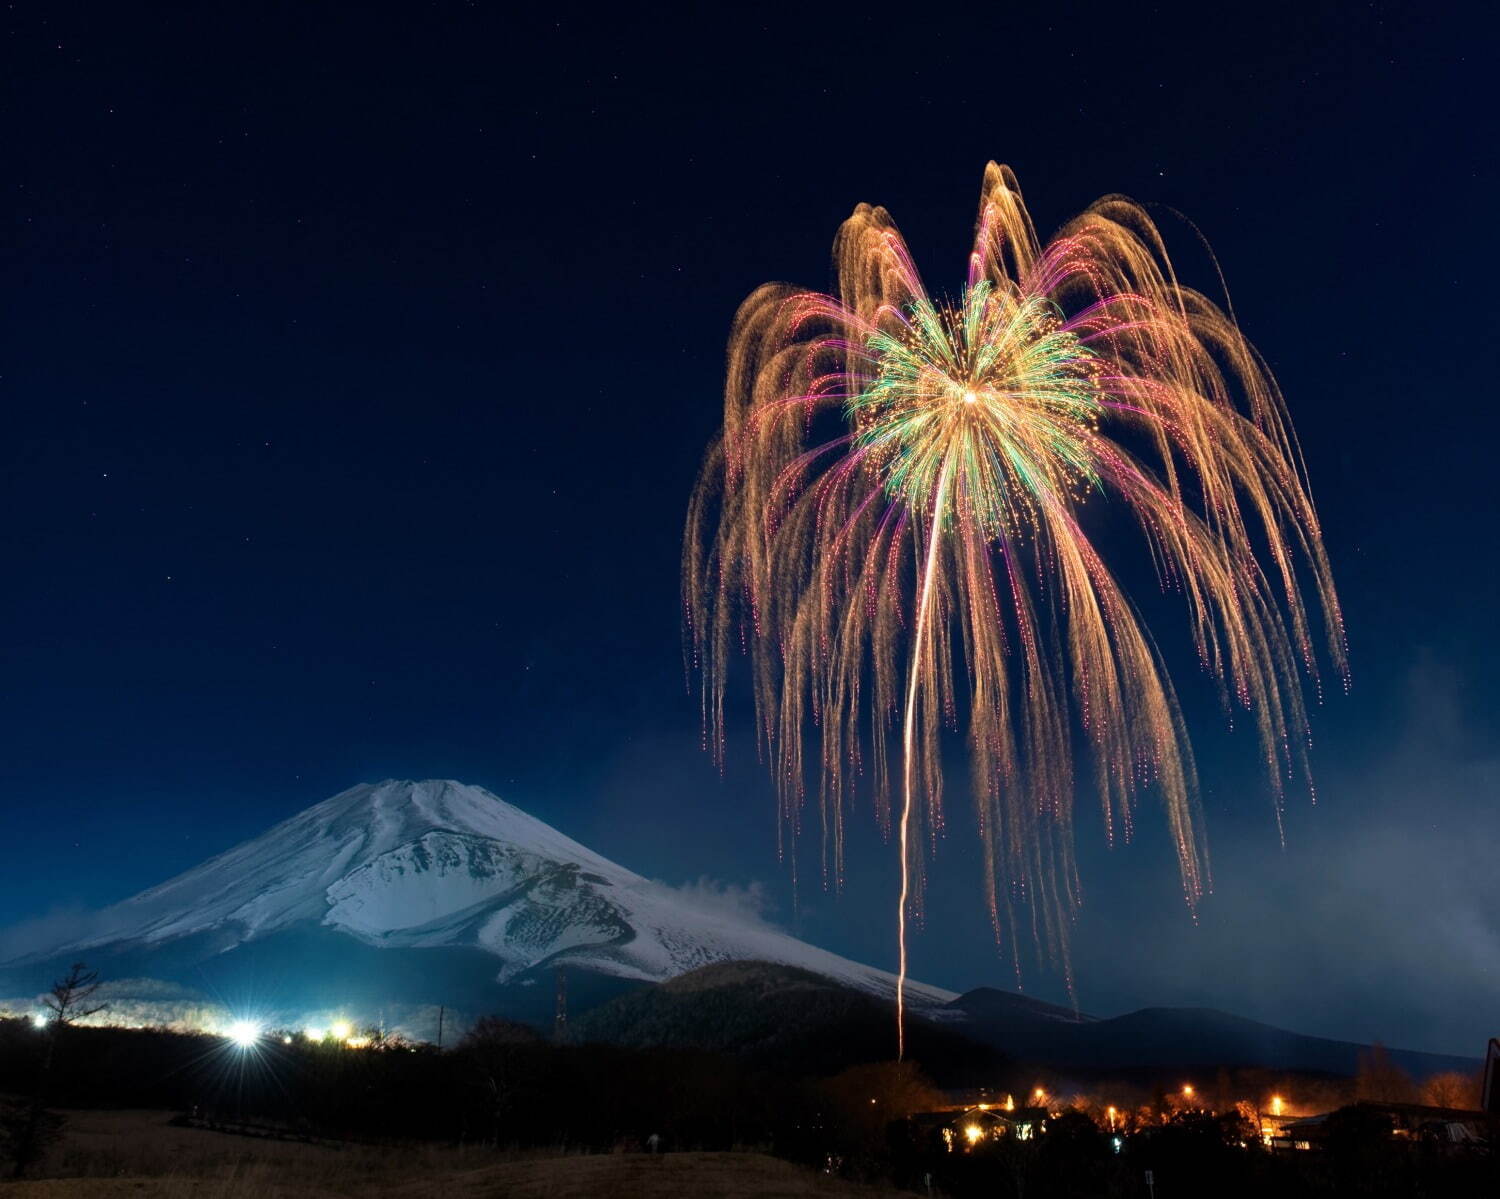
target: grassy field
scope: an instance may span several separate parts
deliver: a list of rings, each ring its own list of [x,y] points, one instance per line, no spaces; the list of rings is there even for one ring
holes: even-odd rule
[[[70,1112],[65,1135],[32,1180],[0,1184],[0,1199],[118,1199],[158,1195],[175,1199],[304,1199],[441,1196],[445,1199],[629,1199],[636,1196],[723,1196],[727,1199],[800,1199],[811,1196],[871,1199],[894,1192],[843,1182],[759,1153],[715,1153],[575,1155],[525,1155],[431,1147],[330,1147],[249,1138],[171,1126],[169,1112]]]

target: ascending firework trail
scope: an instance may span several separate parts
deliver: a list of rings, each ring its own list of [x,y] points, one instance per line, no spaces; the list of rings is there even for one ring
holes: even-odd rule
[[[1072,845],[1074,719],[1089,746],[1107,831],[1130,835],[1133,795],[1149,784],[1162,794],[1190,908],[1208,886],[1191,748],[1161,658],[1090,534],[1089,505],[1129,512],[1164,588],[1181,593],[1195,645],[1225,702],[1253,712],[1279,818],[1286,778],[1306,774],[1307,728],[1298,663],[1317,687],[1313,633],[1297,572],[1315,593],[1324,642],[1338,673],[1347,676],[1342,622],[1314,508],[1282,398],[1258,354],[1215,303],[1178,283],[1155,226],[1139,206],[1118,196],[1102,199],[1041,246],[1009,169],[988,166],[966,284],[952,302],[930,298],[887,211],[860,205],[836,238],[839,297],[767,284],[741,306],[730,339],[723,432],[707,456],[687,519],[683,579],[691,662],[701,672],[706,730],[722,763],[725,680],[733,658],[748,652],[763,750],[776,778],[782,827],[796,834],[815,750],[825,881],[844,877],[844,816],[857,776],[867,776],[883,830],[896,823],[900,852],[898,1051],[903,1049],[908,914],[920,910],[923,856],[916,847],[942,830],[940,723],[966,730],[989,910],[1017,965],[1017,915],[1025,912],[1040,947],[1068,967],[1068,932],[1079,895]]]

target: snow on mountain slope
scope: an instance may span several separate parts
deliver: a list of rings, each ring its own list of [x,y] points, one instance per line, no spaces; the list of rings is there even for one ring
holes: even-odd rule
[[[466,946],[479,948],[496,958],[496,981],[506,983],[541,965],[564,964],[627,979],[658,981],[716,961],[757,959],[803,967],[879,996],[894,993],[894,976],[826,952],[750,918],[704,907],[682,893],[625,870],[480,787],[440,780],[358,785],[175,878],[105,910],[94,932],[46,955],[60,957],[103,947],[144,949],[211,932],[224,949],[295,926],[317,924],[372,945],[411,948]],[[953,993],[913,982],[908,991],[913,1006],[932,1009],[954,998]]]

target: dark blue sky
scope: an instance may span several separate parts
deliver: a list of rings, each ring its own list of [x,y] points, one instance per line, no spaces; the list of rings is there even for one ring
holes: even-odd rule
[[[1282,852],[1249,736],[1227,737],[1206,685],[1183,678],[1203,777],[1217,890],[1195,929],[1183,912],[1165,835],[1146,812],[1137,844],[1105,853],[1086,797],[1079,829],[1086,895],[1076,963],[1083,1006],[1106,1013],[1146,1003],[1211,1003],[1310,1031],[1476,1054],[1500,1004],[1494,523],[1495,126],[1484,43],[1459,6],[1440,19],[1413,5],[1298,4],[1186,9],[1038,4],[862,16],[743,18],[713,5],[667,18],[638,8],[518,14],[501,5],[19,5],[5,12],[0,391],[5,406],[0,791],[5,809],[0,924],[108,902],[151,884],[356,781],[451,776],[485,785],[629,866],[670,881],[759,882],[773,917],[832,948],[889,965],[893,855],[869,834],[844,899],[805,894],[796,912],[774,850],[771,789],[742,745],[722,782],[702,756],[679,656],[678,556],[685,499],[719,414],[724,338],[738,301],[768,278],[826,287],[833,231],[858,200],[890,207],[935,289],[959,282],[984,161],[1010,162],[1043,231],[1110,190],[1186,212],[1215,246],[1243,325],[1279,374],[1301,438],[1348,619],[1355,688],[1314,714],[1319,807],[1294,801]],[[957,819],[937,865],[929,926],[914,950],[917,975],[958,988],[1009,978],[978,910],[977,870]],[[1213,282],[1188,230],[1167,222],[1185,274]],[[1166,621],[1158,638],[1180,653],[1186,632]],[[1038,967],[1029,980],[1054,997],[1058,980]]]

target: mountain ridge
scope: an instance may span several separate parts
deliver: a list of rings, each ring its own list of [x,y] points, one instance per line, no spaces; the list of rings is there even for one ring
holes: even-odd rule
[[[465,1015],[500,1014],[549,1024],[555,1008],[548,970],[566,969],[571,1000],[582,1015],[593,1003],[649,1013],[652,1003],[628,993],[663,983],[660,1008],[693,1009],[693,989],[737,978],[740,996],[755,995],[754,970],[740,977],[724,963],[762,963],[811,974],[885,1004],[894,994],[895,976],[820,949],[752,917],[721,910],[620,866],[484,789],[449,780],[388,780],[351,787],[149,889],[102,909],[92,930],[41,951],[0,962],[0,995],[32,996],[0,1003],[23,1012],[66,964],[83,956],[113,981],[115,1010],[135,1022],[171,1024],[212,1008],[294,1027],[345,1016],[431,1040],[445,1008],[448,1029],[462,1029]],[[910,981],[907,1001],[914,1012],[995,1052],[1057,1064],[1126,1069],[1172,1057],[1174,1064],[1286,1064],[1351,1074],[1362,1045],[1298,1034],[1212,1009],[1149,1008],[1104,1019],[1010,992],[982,986],[961,994]],[[1416,1073],[1471,1066],[1469,1059],[1391,1049],[1392,1059]],[[844,1005],[820,984],[809,991],[822,1011]],[[656,1024],[665,1036],[673,1021],[664,1017]]]
[[[61,944],[0,964],[0,972],[80,956],[102,956],[147,969],[154,956],[179,957],[200,970],[230,952],[269,960],[255,974],[290,974],[321,956],[354,952],[327,940],[329,933],[378,949],[461,953],[468,991],[489,960],[496,987],[535,982],[538,973],[556,965],[638,983],[658,982],[719,960],[761,959],[809,969],[878,997],[894,994],[895,976],[820,949],[747,914],[718,909],[624,868],[482,788],[450,780],[388,780],[351,787],[176,876],[100,911],[92,929]],[[918,1009],[942,1007],[955,993],[919,983],[908,983],[909,1002]],[[275,943],[287,950],[278,957],[267,948]]]
[[[974,1086],[1016,1082],[1038,1068],[1076,1077],[1117,1075],[1190,1076],[1225,1069],[1258,1069],[1351,1078],[1369,1046],[1300,1034],[1214,1009],[1153,1007],[1101,1019],[1013,993],[978,987],[937,1011],[907,1021],[908,1052],[946,1086]],[[585,1014],[573,1028],[574,1035],[630,1046],[704,1049],[834,1071],[867,1054],[875,1060],[889,1055],[894,1006],[791,967],[750,961],[708,966],[612,1000]],[[1479,1060],[1411,1050],[1387,1049],[1389,1060],[1418,1078],[1449,1071],[1473,1072]]]

